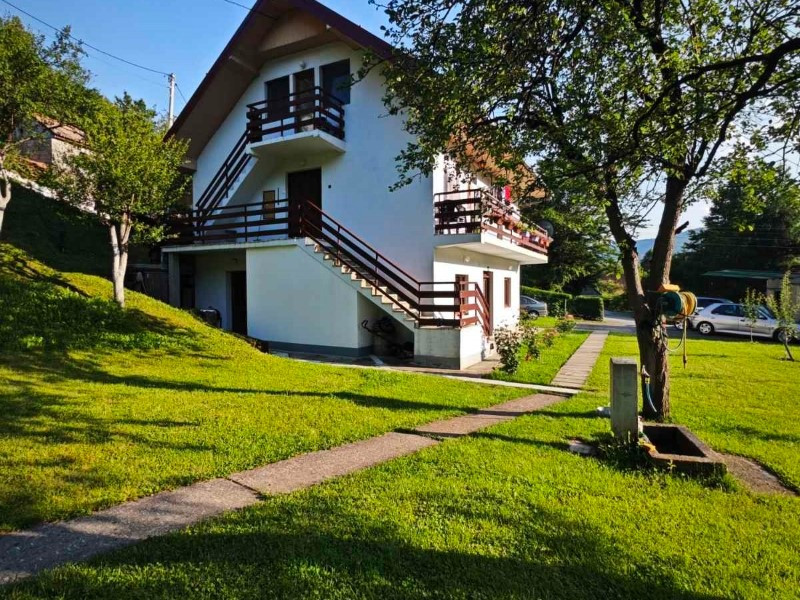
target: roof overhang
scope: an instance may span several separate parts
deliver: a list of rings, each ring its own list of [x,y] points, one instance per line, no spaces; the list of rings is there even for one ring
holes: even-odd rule
[[[196,160],[204,147],[257,75],[265,61],[336,41],[344,42],[355,49],[362,48],[382,58],[389,58],[394,50],[388,43],[315,0],[257,0],[235,33],[180,113],[167,135],[190,140],[187,160]]]

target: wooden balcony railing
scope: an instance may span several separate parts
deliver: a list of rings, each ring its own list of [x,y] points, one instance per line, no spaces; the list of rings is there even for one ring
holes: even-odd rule
[[[344,107],[341,101],[318,87],[306,91],[296,92],[284,98],[266,100],[247,105],[247,136],[249,143],[255,143],[267,139],[286,136],[310,130],[321,130],[339,139],[344,139],[345,134]]]
[[[297,237],[309,237],[339,263],[348,267],[361,278],[371,284],[381,294],[392,299],[394,303],[421,326],[464,327],[479,324],[488,336],[491,332],[488,303],[482,291],[475,282],[437,281],[420,281],[311,202],[298,202],[285,199],[272,201],[196,210],[173,218],[173,236],[167,244],[205,244],[238,243]]]
[[[229,243],[274,239],[287,236],[289,232],[289,200],[276,200],[255,203],[218,207],[211,209],[198,209],[174,217],[172,223],[175,237],[167,242],[180,244]]]
[[[502,201],[483,189],[461,190],[439,193],[434,196],[434,229],[436,235],[474,234],[484,232],[490,232],[498,238],[532,251],[546,254],[551,241],[546,231],[538,226],[524,225],[516,206]]]

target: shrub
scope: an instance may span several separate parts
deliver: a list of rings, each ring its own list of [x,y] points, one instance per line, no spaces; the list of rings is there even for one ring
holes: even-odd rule
[[[571,303],[571,309],[574,314],[583,318],[591,320],[597,320],[602,321],[604,317],[604,306],[602,297],[598,296],[576,296]]]
[[[610,310],[619,311],[626,311],[630,310],[630,307],[627,295],[625,292],[612,294],[603,295],[604,307]]]
[[[520,323],[520,327],[522,338],[522,343],[526,348],[525,360],[538,359],[541,354],[541,350],[539,342],[539,329],[533,325],[531,321],[524,321]]]
[[[494,330],[494,338],[498,354],[500,355],[501,365],[501,369],[505,372],[511,374],[516,372],[520,363],[520,351],[523,341],[523,333],[521,329],[515,326],[510,327],[499,327]]]
[[[549,348],[553,346],[555,340],[558,336],[558,331],[554,329],[548,329],[544,331],[541,337],[542,344],[545,348]]]
[[[569,317],[565,317],[558,320],[555,327],[558,332],[563,333],[568,333],[574,330],[576,325],[575,320]]]

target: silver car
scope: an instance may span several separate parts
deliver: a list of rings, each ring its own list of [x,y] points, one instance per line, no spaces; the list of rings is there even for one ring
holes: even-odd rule
[[[708,306],[690,316],[690,326],[703,335],[709,335],[716,332],[748,336],[751,334],[751,326],[745,317],[744,305],[732,303],[717,303]],[[766,307],[758,307],[758,317],[752,328],[752,335],[760,337],[772,338],[783,343],[783,333],[777,329],[777,322]]]
[[[520,312],[526,314],[531,317],[536,318],[540,316],[548,316],[548,307],[546,303],[537,299],[527,296],[522,295],[520,298]]]

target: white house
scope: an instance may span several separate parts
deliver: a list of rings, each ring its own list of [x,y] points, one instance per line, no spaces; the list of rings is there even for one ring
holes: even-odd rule
[[[398,179],[395,158],[408,141],[401,117],[387,116],[382,101],[384,80],[376,70],[350,88],[346,83],[362,64],[365,51],[388,57],[392,49],[382,40],[314,0],[259,1],[249,13],[171,128],[171,135],[190,139],[189,157],[193,174],[193,205],[180,236],[163,249],[169,255],[171,303],[181,306],[218,309],[223,327],[267,342],[270,349],[358,356],[381,350],[387,337],[413,351],[416,362],[459,368],[475,363],[490,353],[492,328],[518,318],[520,265],[546,263],[547,233],[521,224],[517,207],[494,188],[490,171],[457,177],[443,157],[434,174],[395,191],[388,190]],[[377,337],[370,332],[379,320],[386,335]]]

